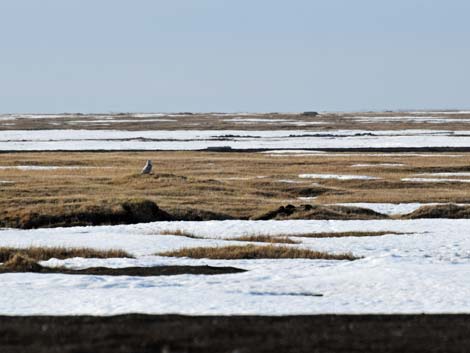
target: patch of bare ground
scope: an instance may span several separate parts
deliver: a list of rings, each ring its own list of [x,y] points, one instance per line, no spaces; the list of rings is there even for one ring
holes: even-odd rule
[[[3,353],[43,353],[58,352],[65,353],[88,352],[113,353],[122,352],[233,352],[254,353],[265,352],[328,353],[386,353],[399,352],[416,353],[429,352],[461,353],[470,351],[470,337],[467,332],[470,325],[470,315],[337,315],[265,316],[200,316],[127,314],[116,316],[0,316],[0,346]]]
[[[198,236],[193,233],[179,229],[175,229],[177,230],[164,230],[159,232],[159,233],[157,234],[162,235],[181,236],[184,237],[196,239],[204,239],[204,237]]]
[[[28,272],[54,274],[83,275],[112,276],[165,276],[185,274],[206,275],[227,274],[245,272],[245,270],[233,267],[194,266],[165,266],[143,267],[110,268],[106,267],[94,267],[77,270],[60,267],[51,268],[42,266],[33,259],[23,254],[16,254],[0,267],[0,273],[23,272]]]
[[[78,226],[101,225],[126,224],[156,221],[164,221],[175,220],[172,216],[158,207],[153,201],[147,200],[130,200],[117,205],[93,205],[67,208],[65,206],[60,214],[53,214],[34,212],[27,212],[19,215],[17,219],[10,222],[3,222],[5,226],[9,226],[16,225],[16,227],[25,229],[47,227]]]
[[[253,217],[254,220],[266,220],[275,219],[279,220],[292,219],[338,219],[343,220],[366,219],[385,219],[389,217],[369,209],[356,207],[328,205],[304,205],[296,206],[288,204],[290,205],[280,207],[272,211],[267,212],[258,216]]]
[[[217,220],[229,220],[234,219],[234,217],[225,213],[209,211],[208,210],[193,208],[185,208],[183,209],[176,209],[172,211],[172,216],[174,220],[185,221],[196,221]]]
[[[235,238],[225,238],[225,240],[235,241],[254,242],[274,243],[287,244],[297,244],[301,242],[290,239],[288,236],[281,236],[259,235],[245,235]]]
[[[396,235],[400,235],[405,233],[391,232],[382,231],[374,232],[367,232],[353,231],[351,232],[327,232],[311,233],[307,233],[289,234],[289,237],[295,237],[318,238],[328,238],[349,237],[366,237],[373,236]]]
[[[160,253],[159,256],[199,258],[218,259],[225,259],[229,260],[238,259],[291,259],[296,258],[313,259],[336,260],[354,260],[359,259],[350,253],[337,254],[333,254],[306,249],[291,247],[270,245],[264,246],[259,246],[251,245],[239,246],[207,247],[185,248],[178,250]]]
[[[99,250],[88,248],[76,248],[54,247],[32,247],[24,248],[0,247],[0,262],[6,263],[11,259],[18,255],[31,259],[34,261],[44,261],[52,258],[63,259],[75,257],[92,258],[132,258],[132,256],[123,250]]]

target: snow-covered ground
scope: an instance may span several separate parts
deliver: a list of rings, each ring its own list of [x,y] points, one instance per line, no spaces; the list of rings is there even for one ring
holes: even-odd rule
[[[199,222],[160,222],[134,225],[26,230],[0,229],[0,246],[65,246],[124,249],[135,255],[136,259],[85,259],[51,260],[42,263],[51,266],[64,265],[75,268],[94,266],[118,267],[164,265],[197,265],[232,266],[247,269],[245,273],[209,276],[188,275],[149,277],[120,277],[49,274],[0,274],[1,297],[0,314],[18,315],[41,314],[83,314],[106,315],[134,312],[148,313],[217,314],[267,314],[271,315],[337,313],[447,313],[470,312],[470,220],[422,219],[418,220],[323,221],[294,220],[290,221],[221,221]],[[221,239],[235,237],[246,234],[277,234],[345,231],[388,231],[408,234],[392,234],[378,237],[316,238],[296,238],[302,240],[301,247],[337,253],[349,251],[364,258],[356,261],[294,260],[234,260],[180,259],[155,256],[158,252],[184,247],[235,244]],[[194,233],[209,239],[197,239],[158,235],[164,230],[178,230]]]
[[[345,118],[353,120],[360,122],[366,122],[370,123],[379,122],[405,122],[428,123],[435,124],[458,123],[466,123],[470,122],[470,119],[466,118],[449,118],[447,117],[441,118],[434,116],[409,116],[403,115],[405,116],[350,116]]]
[[[444,178],[403,178],[400,180],[410,182],[425,183],[423,182],[435,183],[439,183],[452,182],[469,183],[470,179],[464,179]]]
[[[461,131],[457,132],[442,130],[407,130],[393,131],[337,130],[328,132],[301,130],[264,130],[256,131],[234,130],[203,130],[141,131],[107,130],[11,130],[2,132],[0,136],[0,150],[16,150],[20,151],[35,150],[189,150],[204,149],[210,147],[223,147],[228,146],[239,149],[255,149],[259,148],[280,149],[286,148],[295,149],[349,148],[400,147],[466,147],[470,145],[470,131]]]
[[[354,203],[338,203],[334,205],[357,207],[369,209],[382,214],[391,215],[398,215],[407,214],[412,212],[420,208],[420,207],[429,206],[444,205],[444,203],[397,203],[399,204],[391,203],[375,203],[359,202]],[[456,205],[469,205],[460,203]]]

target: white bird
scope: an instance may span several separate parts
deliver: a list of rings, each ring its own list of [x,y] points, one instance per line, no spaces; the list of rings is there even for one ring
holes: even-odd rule
[[[152,162],[151,160],[147,160],[145,167],[143,168],[141,174],[149,174],[152,170],[152,166],[153,168]]]

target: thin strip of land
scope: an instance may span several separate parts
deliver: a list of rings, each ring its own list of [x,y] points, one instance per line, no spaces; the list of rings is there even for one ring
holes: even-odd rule
[[[0,348],[2,353],[97,352],[105,353],[128,352],[250,352],[347,353],[353,352],[370,353],[409,353],[436,352],[457,353],[470,351],[470,336],[468,332],[470,325],[470,315],[328,315],[306,316],[195,316],[167,315],[136,315],[102,316],[0,316]],[[312,303],[322,298],[311,297]]]

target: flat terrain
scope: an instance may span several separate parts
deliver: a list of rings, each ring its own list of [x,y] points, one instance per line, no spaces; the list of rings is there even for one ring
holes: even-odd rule
[[[111,317],[92,317],[88,316],[62,317],[0,317],[0,345],[2,353],[97,352],[109,353],[124,352],[144,353],[149,352],[299,352],[317,353],[338,352],[384,353],[399,352],[415,353],[430,352],[462,353],[470,351],[470,315],[351,315],[337,315],[271,317],[249,316],[222,317],[218,316],[209,317],[126,315]]]
[[[96,153],[85,152],[63,153],[54,152],[40,153],[0,153],[0,224],[15,226],[19,220],[30,218],[33,214],[54,215],[102,208],[117,209],[124,202],[134,199],[146,199],[155,202],[160,208],[171,213],[180,213],[184,210],[210,211],[219,214],[219,218],[251,218],[284,205],[352,203],[470,203],[470,153],[297,153],[285,151],[281,153],[226,153],[188,152],[118,152]],[[150,175],[140,175],[140,171],[148,158],[154,160],[154,172]]]
[[[317,131],[362,129],[367,130],[443,129],[456,131],[470,130],[470,111],[436,111],[420,112],[362,112],[350,113],[346,112],[328,113],[324,112],[317,115],[308,115],[300,113],[159,113],[81,114],[8,114],[0,115],[0,129],[5,130],[29,130],[58,129],[77,130],[81,129],[94,130],[109,130],[113,129],[127,131],[164,130],[170,131],[178,130],[293,130],[301,128],[307,130]]]
[[[410,112],[291,114],[212,113],[130,114],[0,115],[0,285],[2,289],[0,308],[0,316],[0,352],[125,352],[269,352],[470,352],[469,329],[470,293],[470,111]],[[148,159],[154,160],[154,171],[147,176],[139,173]]]

